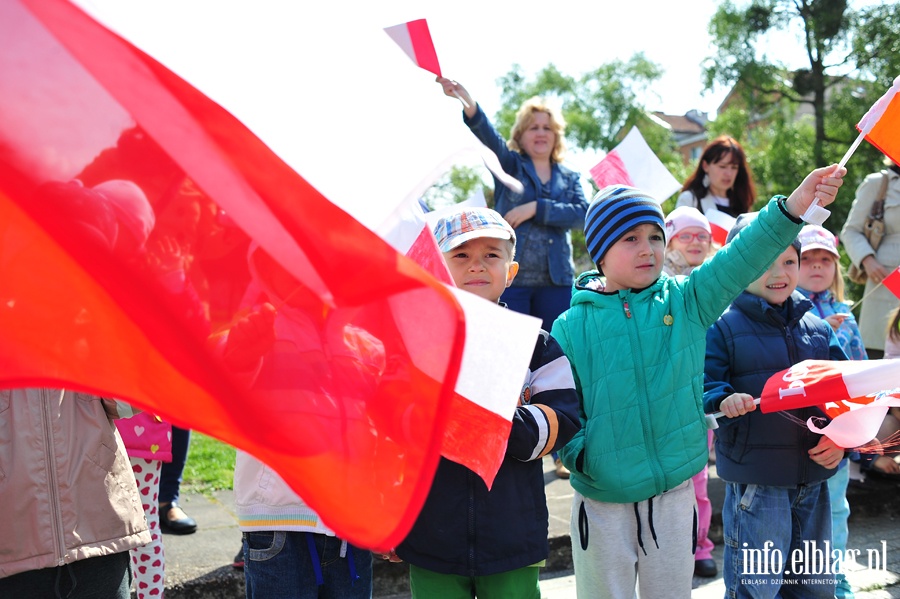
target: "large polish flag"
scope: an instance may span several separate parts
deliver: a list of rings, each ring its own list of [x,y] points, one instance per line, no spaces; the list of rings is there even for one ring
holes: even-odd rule
[[[0,4],[0,224],[4,282],[0,296],[0,385],[59,386],[123,398],[176,424],[210,434],[267,461],[343,538],[365,548],[395,547],[410,529],[428,492],[464,364],[468,308],[445,285],[324,196],[227,111],[145,53],[64,0],[10,0]],[[271,386],[263,390],[247,384],[256,378],[231,366],[230,333],[275,289],[288,287],[276,309],[305,333],[259,354]],[[263,269],[248,262],[248,249],[258,244],[276,265]]]
[[[594,181],[600,190],[609,185],[619,184],[631,186],[639,189],[661,203],[680,189],[681,186],[659,159],[646,142],[637,127],[633,127],[624,139],[597,164],[589,170]]]

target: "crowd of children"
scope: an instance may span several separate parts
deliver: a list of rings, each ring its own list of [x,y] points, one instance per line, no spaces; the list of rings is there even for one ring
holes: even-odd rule
[[[577,277],[570,306],[537,340],[509,438],[506,457],[490,490],[474,472],[443,457],[422,511],[407,538],[395,549],[379,553],[383,559],[408,562],[413,597],[540,597],[538,573],[548,555],[548,521],[541,458],[558,449],[574,490],[571,524],[577,595],[581,597],[689,597],[694,573],[702,575],[708,559],[715,571],[708,534],[711,506],[704,490],[711,443],[704,413],[720,410],[726,414],[716,438],[718,475],[726,481],[724,577],[730,597],[757,596],[743,582],[741,548],[773,543],[787,555],[800,543],[832,540],[832,528],[846,531],[846,510],[830,507],[845,499],[846,483],[828,486],[845,450],[782,417],[759,413],[752,402],[769,376],[805,358],[844,359],[859,345],[834,278],[840,276],[831,238],[820,228],[803,228],[800,217],[815,197],[824,206],[833,200],[844,174],[831,167],[813,171],[788,198],[777,196],[758,213],[740,215],[723,248],[714,246],[709,222],[699,210],[684,205],[665,217],[658,202],[633,187],[613,186],[601,190],[588,206],[584,238],[596,269]],[[244,533],[248,597],[279,588],[283,596],[302,597],[299,587],[317,583],[319,597],[336,597],[353,590],[371,594],[369,559],[335,538],[334,557],[349,557],[335,578],[321,575],[315,565],[324,566],[330,530],[286,527],[280,532],[247,523]],[[516,276],[515,231],[498,213],[486,208],[461,208],[442,217],[433,231],[455,285],[496,304]],[[806,577],[805,596],[835,596],[837,580]],[[769,596],[777,596],[786,574],[772,572]],[[304,504],[291,492],[284,503],[293,510]],[[286,589],[285,571],[299,572]],[[262,498],[254,484],[243,490]]]

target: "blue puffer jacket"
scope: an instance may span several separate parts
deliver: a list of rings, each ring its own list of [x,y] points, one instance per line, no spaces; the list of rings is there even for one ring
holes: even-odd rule
[[[740,392],[759,397],[769,377],[806,359],[847,360],[830,325],[812,313],[813,303],[795,290],[782,308],[774,306],[745,290],[708,331],[705,367],[704,406],[706,412],[718,411],[721,402],[732,393]],[[835,472],[817,465],[806,453],[820,441],[821,436],[808,430],[804,422],[811,416],[825,416],[817,407],[784,411],[802,422],[797,422],[779,413],[764,414],[758,410],[737,418],[719,417],[720,428],[716,432],[717,473],[720,477],[729,482],[778,486],[793,486],[825,480]]]
[[[509,149],[506,142],[495,129],[479,105],[476,115],[472,119],[464,118],[466,124],[479,140],[496,154],[504,171],[523,183],[524,191],[519,195],[494,178],[494,196],[495,210],[503,215],[518,206],[533,201],[537,202],[536,215],[516,228],[516,253],[520,256],[528,255],[530,242],[550,244],[551,249],[548,253],[548,265],[550,278],[553,284],[559,286],[571,286],[574,281],[574,264],[572,258],[571,228],[583,228],[588,205],[578,173],[559,164],[553,164],[549,197],[540,197],[541,183],[530,157]]]
[[[467,468],[442,457],[425,503],[411,531],[396,550],[400,558],[414,565],[434,572],[464,576],[487,576],[536,564],[548,557],[548,515],[541,458],[565,444],[579,428],[577,396],[570,366],[557,342],[543,330],[537,341],[512,425],[505,456],[490,490],[479,476]]]

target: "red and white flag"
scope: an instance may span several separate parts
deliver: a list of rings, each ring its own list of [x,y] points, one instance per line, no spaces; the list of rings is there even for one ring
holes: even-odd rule
[[[449,412],[440,455],[468,468],[480,476],[489,489],[503,461],[513,418],[527,372],[527,367],[540,327],[539,319],[502,308],[455,287],[431,230],[442,214],[458,209],[460,204],[426,214],[416,199],[411,195],[376,231],[399,251],[410,257],[449,285],[465,314],[466,332],[463,360]],[[468,200],[462,205],[484,205],[482,197]]]
[[[441,77],[441,70],[427,22],[424,18],[384,28],[385,31],[419,67]]]
[[[886,277],[882,280],[882,284],[897,297],[900,298],[900,267],[897,267]]]
[[[868,141],[896,163],[900,163],[900,94],[900,76],[898,76],[889,89],[870,109],[863,117],[857,125],[857,129],[864,134],[867,141]]]
[[[705,214],[710,224],[712,233],[713,241],[720,246],[725,246],[727,236],[736,221],[735,218],[724,212],[719,210],[711,210]]]
[[[618,184],[631,186],[639,189],[661,203],[680,189],[681,186],[659,159],[646,142],[637,127],[633,127],[621,142],[589,171],[594,181],[600,189],[610,185]]]
[[[815,406],[821,407],[832,420],[828,425],[820,428],[813,418],[806,423],[812,431],[827,435],[840,446],[850,448],[862,446],[874,438],[889,406],[900,405],[900,400],[893,395],[900,392],[900,360],[880,360],[840,361],[806,360],[769,378],[760,397],[760,409],[765,413]]]
[[[123,398],[176,424],[204,432],[251,453],[273,467],[340,536],[362,547],[385,548],[399,544],[411,527],[429,491],[457,386],[468,322],[452,291],[327,199],[230,114],[171,71],[64,0],[8,0],[0,3],[0,210],[3,283],[0,293],[0,386],[55,386]],[[266,283],[276,289],[288,280],[290,292],[278,311],[291,317],[309,344],[277,343],[262,360],[276,386],[261,393],[231,367],[221,343],[246,314],[242,299]],[[271,257],[265,278],[248,260],[248,249],[257,244]]]

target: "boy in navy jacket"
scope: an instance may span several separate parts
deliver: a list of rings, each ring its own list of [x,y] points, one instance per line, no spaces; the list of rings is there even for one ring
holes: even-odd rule
[[[538,337],[511,428],[506,454],[490,491],[480,477],[464,466],[441,457],[430,493],[412,531],[397,549],[399,557],[410,563],[410,584],[413,597],[440,599],[455,597],[509,597],[540,599],[539,568],[548,555],[548,519],[541,457],[564,446],[580,427],[577,396],[570,364],[555,340],[544,330]],[[434,233],[456,286],[496,303],[519,269],[515,260],[515,232],[497,212],[484,208],[469,208],[447,215],[436,224]]]
[[[705,370],[704,408],[707,412],[724,411],[716,437],[717,472],[726,483],[723,517],[725,548],[723,573],[728,597],[834,597],[835,588],[831,550],[831,514],[827,480],[845,455],[843,450],[826,437],[810,432],[805,423],[810,416],[825,416],[817,407],[765,414],[757,410],[752,398],[758,398],[770,376],[806,359],[831,360],[847,359],[830,325],[810,312],[813,304],[795,289],[799,276],[800,244],[796,240],[759,279],[750,285],[708,331]],[[819,549],[829,564],[807,560],[803,549]],[[726,241],[730,241],[755,214],[741,215]]]

